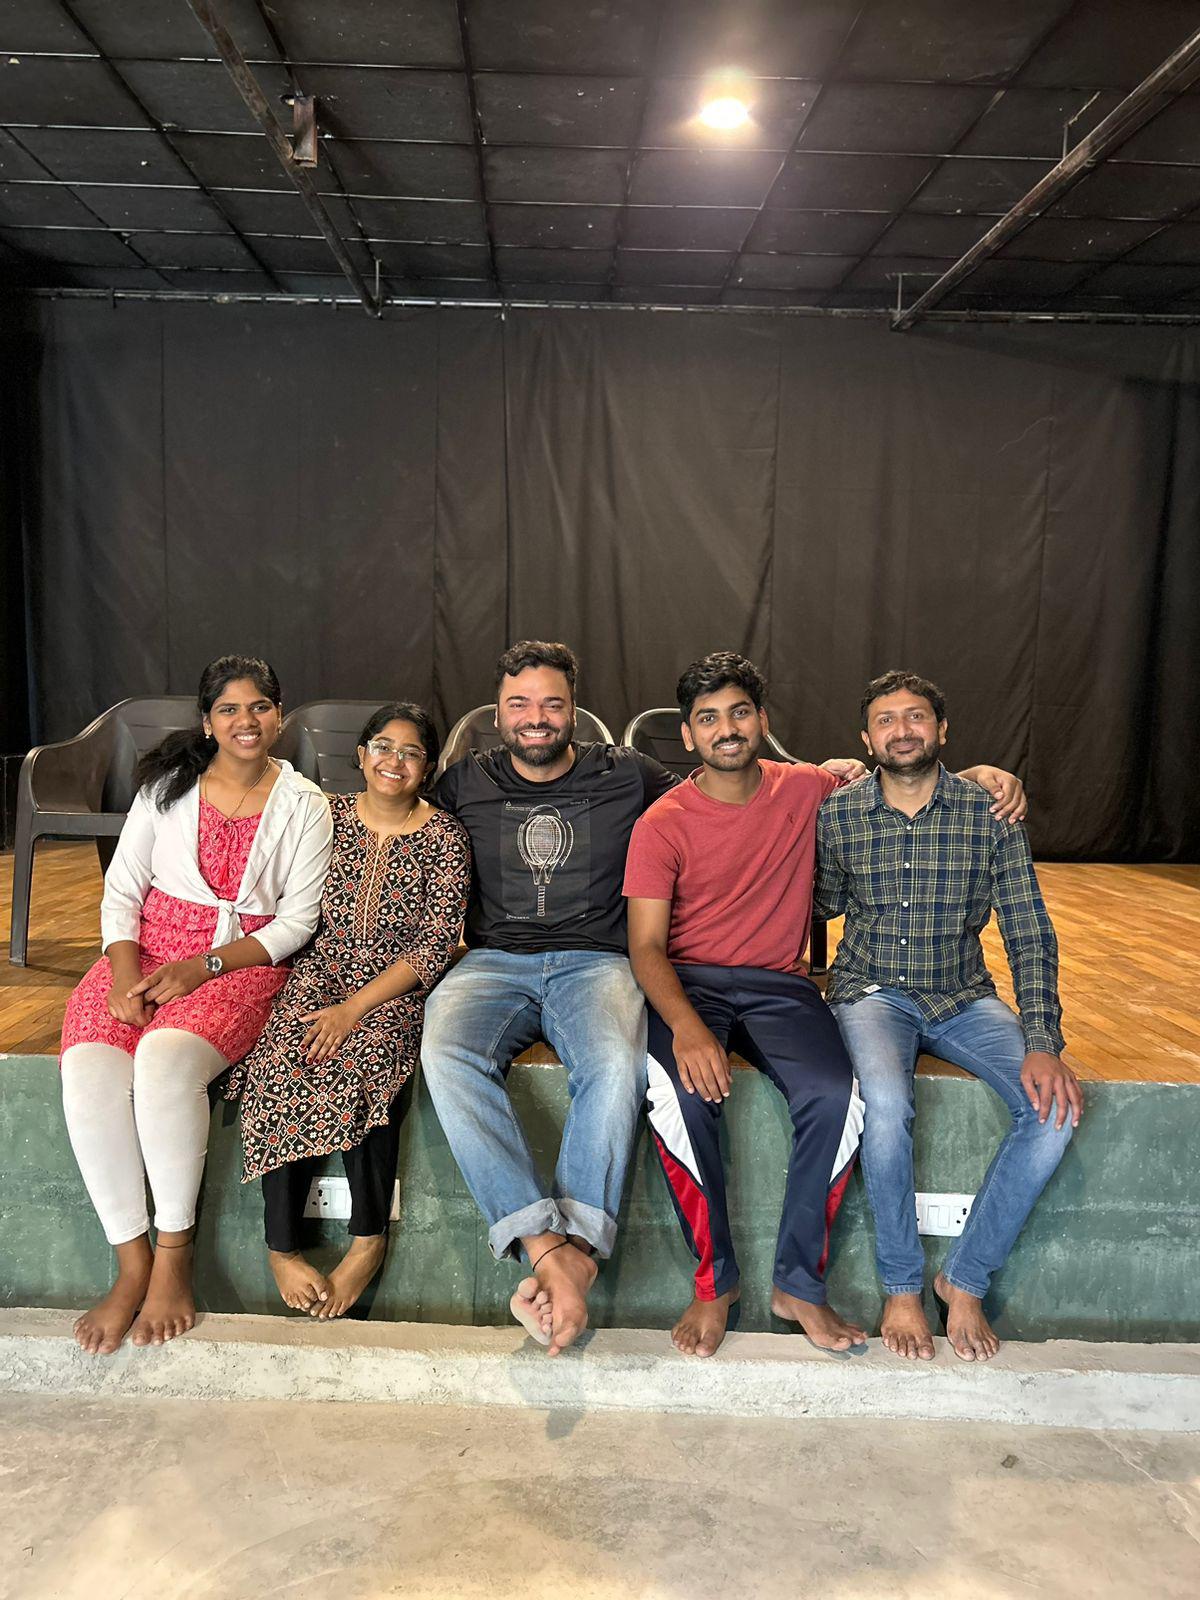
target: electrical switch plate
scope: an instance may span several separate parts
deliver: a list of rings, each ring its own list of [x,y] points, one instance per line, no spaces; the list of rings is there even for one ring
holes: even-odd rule
[[[919,1233],[926,1236],[955,1237],[961,1235],[971,1211],[975,1195],[963,1193],[917,1193],[915,1198]]]
[[[351,1215],[351,1200],[347,1178],[329,1175],[315,1178],[312,1182],[303,1215],[307,1217],[340,1220],[348,1220]],[[400,1215],[399,1196],[399,1184],[397,1180],[393,1185],[392,1201],[389,1214],[390,1220],[398,1220]]]

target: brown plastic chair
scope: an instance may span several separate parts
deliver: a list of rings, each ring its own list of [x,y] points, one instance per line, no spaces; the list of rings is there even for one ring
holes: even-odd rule
[[[495,723],[495,702],[476,707],[460,717],[451,730],[443,747],[437,767],[439,777],[449,766],[473,749],[485,750],[498,746],[501,742]],[[581,706],[576,706],[576,737],[583,742],[615,743],[613,736],[601,719]]]
[[[624,731],[622,743],[649,755],[673,772],[684,778],[697,768],[698,760],[685,748],[680,730],[682,720],[677,707],[658,707],[648,709],[633,718]],[[819,975],[827,970],[828,954],[827,927],[826,922],[813,919],[809,951],[810,969]],[[793,764],[796,760],[771,733],[765,737],[770,758]]]
[[[18,779],[9,962],[26,965],[30,900],[35,845],[40,838],[95,839],[103,870],[107,868],[134,795],[133,779],[138,758],[171,731],[193,725],[197,715],[194,699],[184,696],[127,699],[108,710],[72,739],[32,748],[24,758]]]
[[[358,736],[370,716],[385,700],[381,697],[369,700],[307,702],[287,715],[273,754],[288,761],[303,775],[319,785],[326,794],[360,793],[364,786],[356,758]]]

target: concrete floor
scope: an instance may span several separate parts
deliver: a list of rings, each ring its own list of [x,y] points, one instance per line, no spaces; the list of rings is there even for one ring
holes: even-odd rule
[[[4,1396],[0,1398],[0,1592],[4,1600],[266,1600],[480,1597],[625,1597],[867,1600],[882,1597],[995,1600],[1010,1596],[1195,1598],[1200,1590],[1200,1437],[939,1423],[763,1420],[371,1405]]]

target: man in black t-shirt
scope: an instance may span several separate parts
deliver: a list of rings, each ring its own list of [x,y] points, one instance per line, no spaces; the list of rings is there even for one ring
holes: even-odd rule
[[[467,922],[468,952],[431,995],[426,1007],[422,1056],[425,1080],[455,1158],[488,1224],[490,1247],[498,1260],[525,1251],[533,1269],[510,1302],[515,1315],[556,1356],[587,1325],[586,1297],[597,1272],[593,1257],[611,1254],[623,1184],[646,1088],[645,1004],[627,959],[623,878],[628,838],[639,815],[678,780],[655,761],[626,747],[574,742],[576,658],[563,644],[523,641],[498,661],[496,723],[504,748],[470,754],[443,773],[434,800],[465,823],[473,844],[474,880]],[[551,1194],[546,1194],[507,1092],[505,1074],[513,1057],[541,1036],[553,1046],[567,1069],[571,1098]]]

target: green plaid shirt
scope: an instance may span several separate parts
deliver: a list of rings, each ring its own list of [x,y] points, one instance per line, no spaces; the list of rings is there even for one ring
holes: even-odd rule
[[[826,991],[830,1003],[857,1001],[877,986],[907,992],[931,1022],[944,1020],[996,989],[984,961],[980,935],[994,908],[1010,965],[1027,1051],[1061,1052],[1063,1044],[1057,982],[1057,941],[1036,879],[1025,829],[991,816],[992,795],[976,784],[942,770],[931,799],[912,819],[885,803],[878,776],[830,795],[818,813],[818,871],[814,897],[814,914],[827,919],[845,913],[845,925]]]

